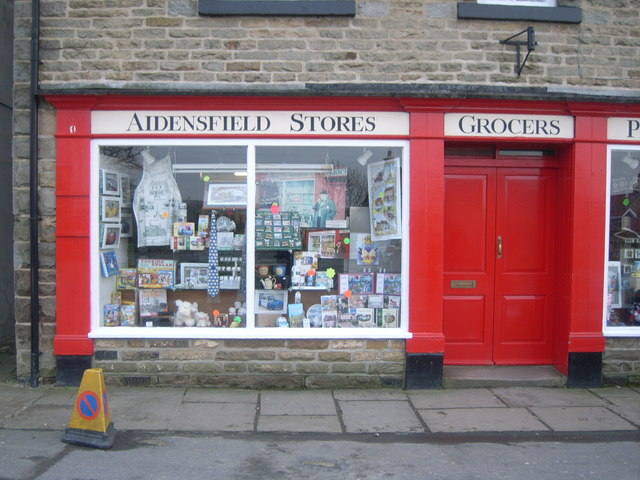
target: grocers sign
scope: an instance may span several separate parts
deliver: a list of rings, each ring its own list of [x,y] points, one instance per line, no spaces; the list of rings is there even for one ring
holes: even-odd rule
[[[176,134],[199,135],[341,135],[407,135],[409,131],[409,118],[407,113],[401,112],[307,112],[285,111],[263,112],[241,111],[92,111],[92,134],[137,135],[144,134],[156,135]]]
[[[535,115],[498,115],[474,113],[445,114],[445,136],[482,137],[511,137],[571,139],[574,137],[574,118],[569,116]]]

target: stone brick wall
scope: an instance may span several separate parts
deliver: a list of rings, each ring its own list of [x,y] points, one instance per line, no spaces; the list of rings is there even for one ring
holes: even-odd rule
[[[603,383],[606,385],[640,385],[640,338],[607,338],[603,360]]]
[[[311,388],[402,387],[404,371],[404,341],[394,340],[238,340],[130,339],[126,340],[96,340],[95,367],[103,369],[106,383],[122,385],[204,385],[214,387],[298,389]]]
[[[41,84],[43,88],[59,87],[208,89],[241,88],[259,85],[274,91],[283,86],[299,86],[308,83],[423,83],[428,82],[490,85],[602,87],[640,89],[638,9],[634,2],[619,0],[559,1],[560,5],[579,5],[584,10],[582,24],[535,23],[538,46],[529,59],[521,77],[514,75],[515,47],[498,43],[523,29],[532,22],[457,20],[455,1],[362,0],[357,2],[357,14],[354,18],[307,17],[198,17],[196,0],[42,0],[41,46],[42,50]]]

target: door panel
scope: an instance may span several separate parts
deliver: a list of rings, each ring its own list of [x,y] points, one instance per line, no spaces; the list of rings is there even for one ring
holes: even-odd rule
[[[495,297],[497,315],[494,327],[494,360],[496,364],[517,364],[552,363],[552,346],[551,323],[553,316],[554,277],[551,273],[554,263],[555,203],[555,169],[506,169],[497,170],[497,200],[496,233],[503,236],[502,258],[496,260]]]
[[[555,218],[556,170],[532,168],[446,167],[445,175],[444,309],[445,359],[446,364],[551,364],[552,347],[551,336],[554,285],[553,281]]]
[[[444,333],[446,341],[446,362],[452,364],[492,364],[492,351],[493,295],[494,283],[493,240],[486,232],[495,232],[495,180],[494,169],[448,167],[445,173],[444,286]]]

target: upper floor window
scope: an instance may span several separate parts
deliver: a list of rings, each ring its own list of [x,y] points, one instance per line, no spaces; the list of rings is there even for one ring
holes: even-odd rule
[[[198,11],[200,15],[250,15],[273,16],[303,16],[307,15],[318,16],[355,16],[355,0],[231,0],[198,0]]]
[[[521,6],[533,6],[552,7],[556,7],[556,0],[477,0],[478,5],[479,4],[508,5]]]

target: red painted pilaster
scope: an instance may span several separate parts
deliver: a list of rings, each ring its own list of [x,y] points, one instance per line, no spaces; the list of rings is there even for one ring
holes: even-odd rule
[[[443,266],[444,186],[444,151],[443,130],[444,118],[443,113],[411,112],[410,221],[410,327],[413,337],[407,341],[407,353],[444,353],[442,285]]]
[[[93,341],[89,339],[91,303],[90,290],[90,109],[76,106],[68,109],[56,104],[57,108],[56,156],[57,162],[56,192],[57,196],[56,261],[57,290],[56,311],[56,333],[54,337],[54,355],[93,355]]]

